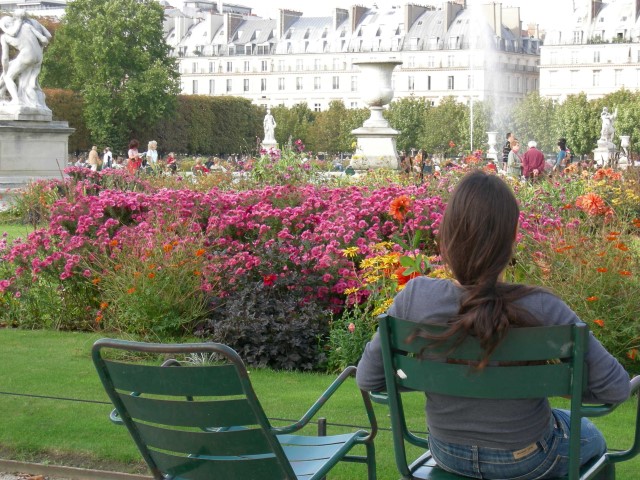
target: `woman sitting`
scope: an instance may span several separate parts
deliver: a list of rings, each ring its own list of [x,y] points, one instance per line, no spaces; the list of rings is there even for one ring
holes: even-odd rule
[[[483,368],[490,359],[490,354],[511,327],[572,324],[581,320],[561,299],[541,288],[504,282],[503,275],[512,258],[519,220],[519,208],[512,191],[499,177],[475,170],[464,177],[453,192],[440,226],[439,243],[442,258],[456,281],[419,277],[412,279],[396,297],[388,312],[391,316],[416,322],[448,325],[444,338],[473,335],[479,338],[486,351],[477,368]],[[427,393],[426,405],[431,453],[440,467],[448,471],[473,478],[530,480],[563,477],[568,473],[569,411],[551,408],[547,398],[527,399],[475,399]],[[582,401],[600,403],[618,403],[627,399],[630,392],[629,377],[619,362],[590,334],[585,360],[589,380]],[[379,337],[377,333],[366,348],[358,367],[357,380],[361,389],[372,391],[385,390],[385,382]],[[605,453],[606,445],[603,436],[589,420],[583,418],[581,428],[581,464]]]

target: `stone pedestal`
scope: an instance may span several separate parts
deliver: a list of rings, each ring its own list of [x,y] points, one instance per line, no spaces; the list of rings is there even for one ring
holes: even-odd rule
[[[357,137],[357,146],[356,151],[349,165],[356,170],[364,170],[372,168],[380,168],[399,169],[399,162],[396,147],[396,139],[400,132],[389,127],[369,127],[363,126],[351,132]]]
[[[66,167],[68,155],[68,138],[75,130],[69,127],[67,122],[55,121],[0,121],[0,193],[3,197],[2,201],[6,203],[11,194],[12,190],[22,188],[32,180],[62,177],[62,170]]]
[[[11,121],[49,122],[52,122],[52,111],[47,108],[35,108],[17,104],[4,103],[0,105],[0,122]]]
[[[599,147],[593,150],[594,156],[594,160],[597,165],[602,167],[611,165],[615,157],[616,150],[614,143],[608,142],[604,139],[600,139],[597,143]]]
[[[498,153],[495,148],[497,143],[497,132],[487,132],[488,138],[488,143],[489,147],[486,153],[487,160],[492,160],[497,163],[498,161]]]
[[[268,151],[271,148],[276,149],[279,147],[278,146],[277,142],[273,141],[274,142],[265,140],[261,144],[261,148]]]

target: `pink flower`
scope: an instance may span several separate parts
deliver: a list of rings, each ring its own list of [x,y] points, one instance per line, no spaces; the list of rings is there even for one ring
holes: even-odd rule
[[[348,326],[348,329],[350,333],[353,333],[355,330],[355,325],[352,321]]]

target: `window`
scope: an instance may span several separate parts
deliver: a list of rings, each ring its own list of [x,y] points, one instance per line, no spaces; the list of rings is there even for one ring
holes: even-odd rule
[[[593,70],[592,82],[592,86],[599,86],[600,84],[600,70]]]
[[[249,79],[244,79],[243,86],[243,90],[244,92],[248,92],[249,90]]]
[[[261,92],[265,92],[267,89],[267,79],[265,78],[261,78]]]
[[[428,68],[434,68],[435,66],[435,57],[433,56],[429,56],[427,59],[427,64]]]
[[[320,90],[321,88],[321,77],[317,76],[315,77],[314,78],[314,90]]]
[[[595,63],[599,63],[600,61],[600,51],[594,51],[593,62]]]
[[[196,73],[197,71],[197,62],[193,62],[192,65],[192,73]]]
[[[332,79],[332,85],[334,90],[340,89],[339,88],[339,76],[333,76]]]
[[[454,80],[454,76],[448,76],[448,90],[454,90],[455,85]]]
[[[320,112],[321,110],[321,104],[319,103],[315,103],[314,106],[314,111],[316,112]]]
[[[620,69],[616,69],[614,72],[615,85],[618,86],[624,85],[623,84],[623,71]]]
[[[284,71],[285,69],[285,61],[283,60],[278,60],[278,71]]]
[[[209,62],[209,73],[214,73],[214,62]]]
[[[250,62],[248,61],[244,61],[244,72],[249,72],[250,70]]]
[[[339,70],[340,68],[340,63],[341,63],[339,58],[333,58],[332,61],[332,69],[335,70]]]
[[[571,51],[571,64],[575,64],[579,63],[579,53],[576,49],[575,51]]]
[[[431,90],[431,76],[427,76],[427,90]]]
[[[215,81],[212,79],[210,79],[209,82],[209,94],[212,95],[215,93]]]
[[[279,77],[278,80],[278,90],[281,91],[285,89],[285,78],[283,77]]]
[[[455,64],[454,56],[452,55],[448,55],[447,58],[447,63],[448,67],[453,67]]]
[[[301,59],[297,59],[296,62],[296,70],[300,71],[303,70],[303,60]]]
[[[353,101],[351,102],[350,103],[350,108],[354,109],[358,108],[358,103],[357,101]]]
[[[314,69],[315,71],[319,71],[321,68],[321,60],[317,58],[315,59],[314,60]]]
[[[571,70],[570,73],[570,86],[572,87],[576,87],[577,85],[579,71],[577,70]]]
[[[232,72],[233,70],[233,62],[227,62],[226,67],[226,72]]]
[[[409,91],[413,91],[415,88],[415,81],[414,76],[410,75],[409,77],[408,75],[408,89]]]
[[[408,68],[414,68],[415,66],[415,56],[410,56],[408,59]]]
[[[357,76],[351,76],[351,90],[352,92],[356,92],[358,89],[358,84],[357,80],[358,80]]]
[[[266,72],[268,69],[268,62],[266,60],[262,60],[261,63],[261,70],[262,72]]]
[[[232,91],[232,79],[227,79],[226,82],[226,91],[227,93]]]
[[[474,79],[472,75],[468,75],[468,77],[467,88],[470,89],[474,88]]]
[[[192,83],[192,91],[194,95],[197,94],[198,94],[198,80],[193,80]]]
[[[580,44],[582,39],[582,32],[580,31],[574,31],[573,36],[573,43],[576,44]]]
[[[296,90],[302,90],[303,88],[303,78],[301,77],[296,77]]]

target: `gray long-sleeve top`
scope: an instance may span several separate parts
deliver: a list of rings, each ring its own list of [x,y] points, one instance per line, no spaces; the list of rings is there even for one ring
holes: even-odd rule
[[[543,438],[548,432],[551,414],[550,406],[546,398],[532,399],[474,399],[432,394],[427,394],[426,412],[430,434],[442,441],[466,445],[474,445],[492,448],[515,449],[523,448]],[[415,322],[429,323],[442,322],[458,313],[463,290],[451,281],[421,277],[413,279],[396,297],[387,314]],[[582,401],[589,403],[620,403],[630,396],[629,376],[625,370],[594,336],[590,333],[585,361],[588,372],[588,386]],[[573,324],[581,320],[560,298],[544,291],[539,291],[518,300],[517,304],[531,313],[543,325]],[[361,389],[369,391],[381,391],[386,390],[379,335],[376,333],[372,341],[368,343],[358,366],[357,383]]]

